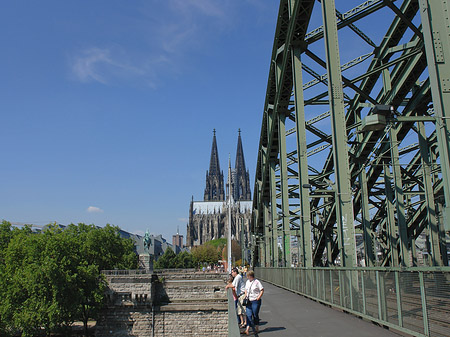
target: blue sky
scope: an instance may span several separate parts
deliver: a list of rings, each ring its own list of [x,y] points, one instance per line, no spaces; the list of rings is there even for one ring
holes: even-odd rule
[[[226,170],[229,153],[234,163],[238,131],[241,127],[246,161],[253,185],[263,106],[279,1],[245,0],[90,1],[25,1],[3,1],[0,5],[0,38],[2,49],[0,56],[0,150],[2,161],[0,169],[0,217],[11,222],[36,224],[40,225],[55,221],[62,224],[82,222],[100,225],[111,223],[133,232],[142,233],[147,229],[156,234],[160,233],[170,240],[178,225],[185,236],[189,204],[192,194],[196,200],[202,200],[211,147],[213,127],[216,131],[222,169]]]
[[[279,2],[274,0],[174,0],[120,1],[116,0],[76,1],[45,0],[37,2],[19,0],[0,2],[0,40],[2,48],[0,55],[0,155],[0,218],[16,223],[46,224],[55,221],[62,224],[82,222],[100,225],[110,223],[132,232],[161,234],[170,240],[179,225],[181,235],[185,235],[190,199],[202,200],[211,150],[212,130],[216,128],[221,167],[226,173],[229,154],[234,165],[238,131],[241,127],[245,158],[253,187],[265,94]],[[342,64],[373,50],[348,28],[338,31]],[[392,11],[386,8],[356,23],[379,44],[393,17]],[[307,163],[320,169],[329,149],[309,158]],[[328,110],[327,106],[309,106],[305,112],[307,120]],[[316,3],[309,30],[316,28],[321,22],[321,7]],[[350,78],[364,72],[370,60],[346,71],[344,75]],[[360,0],[337,1],[337,7],[342,13],[359,4]],[[322,83],[304,92],[306,99],[328,89]],[[324,58],[323,41],[311,44],[310,49]],[[325,132],[331,133],[330,119],[324,119],[315,125]],[[327,71],[306,57],[307,64],[320,75]],[[288,152],[296,149],[294,139],[288,139]],[[304,72],[304,83],[313,78]],[[313,141],[318,137],[308,134],[307,141]],[[401,43],[409,42],[410,31]],[[288,121],[287,129],[294,126]]]

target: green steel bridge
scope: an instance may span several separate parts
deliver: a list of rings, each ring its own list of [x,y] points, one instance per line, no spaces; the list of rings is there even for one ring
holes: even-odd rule
[[[254,190],[252,233],[252,255],[258,278],[389,327],[417,336],[450,336],[450,269],[448,259],[450,214],[450,0],[371,0],[356,3],[352,0],[281,0],[276,28],[262,121]]]

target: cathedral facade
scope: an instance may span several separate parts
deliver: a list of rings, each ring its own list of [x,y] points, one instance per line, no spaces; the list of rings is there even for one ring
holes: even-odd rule
[[[206,184],[203,201],[196,201],[192,198],[189,210],[189,221],[187,225],[187,238],[186,245],[190,247],[201,245],[210,240],[227,237],[228,214],[229,207],[231,207],[231,214],[232,238],[240,242],[248,243],[251,218],[252,202],[250,188],[249,173],[246,169],[240,129],[239,131],[236,155],[235,168],[231,170],[231,187],[224,183],[224,175],[220,168],[215,130],[214,129],[209,170],[206,173]],[[231,194],[231,206],[229,200],[230,192]]]

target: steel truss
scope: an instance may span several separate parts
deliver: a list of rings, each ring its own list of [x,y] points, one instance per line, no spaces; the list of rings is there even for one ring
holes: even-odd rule
[[[350,267],[362,264],[368,266],[387,266],[448,265],[445,231],[450,229],[450,140],[449,136],[450,100],[450,1],[414,0],[369,0],[343,13],[335,9],[335,0],[281,0],[276,29],[262,123],[255,182],[252,227],[256,264],[268,267],[296,265],[305,267],[338,265]],[[313,11],[322,11],[322,25],[308,32]],[[349,56],[352,50],[350,46],[363,46],[364,54]],[[354,38],[338,41],[338,34]],[[351,60],[341,64],[340,54]],[[426,243],[418,248],[418,240]],[[343,7],[347,1],[337,1]]]

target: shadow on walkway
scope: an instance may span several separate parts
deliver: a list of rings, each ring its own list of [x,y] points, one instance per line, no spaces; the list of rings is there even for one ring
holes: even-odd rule
[[[368,337],[375,336],[380,337],[399,336],[393,332],[363,320],[355,316],[333,309],[314,301],[270,284],[266,282],[262,282],[265,289],[262,299],[262,305],[260,311],[260,318],[261,320],[259,336],[264,337],[275,336],[280,337],[285,336],[338,337],[342,336],[349,337]]]

